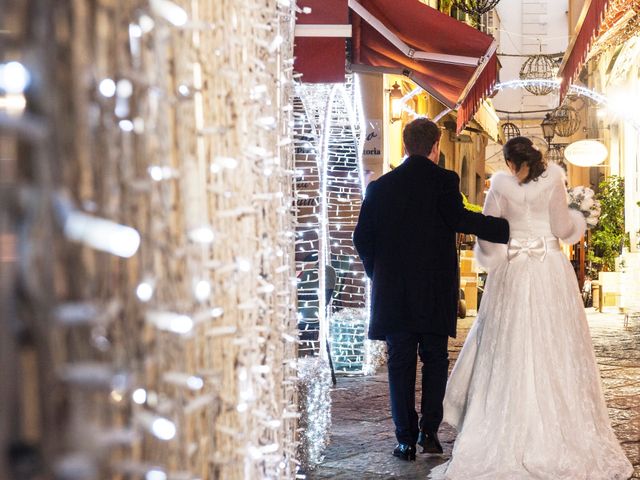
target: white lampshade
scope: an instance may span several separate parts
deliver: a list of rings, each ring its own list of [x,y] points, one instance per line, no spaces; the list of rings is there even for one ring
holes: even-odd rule
[[[564,152],[565,159],[574,165],[584,167],[589,167],[601,164],[608,157],[608,150],[604,144],[596,140],[587,139],[583,140],[577,141],[567,146]]]

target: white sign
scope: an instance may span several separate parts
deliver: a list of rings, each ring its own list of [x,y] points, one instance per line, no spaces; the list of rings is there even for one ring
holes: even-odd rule
[[[571,163],[578,166],[589,167],[598,165],[605,161],[608,155],[608,151],[605,145],[596,140],[589,139],[585,139],[573,143],[566,147],[564,154],[565,158]]]
[[[366,120],[366,133],[363,151],[363,158],[373,158],[382,156],[382,147],[383,143],[382,134],[382,120]]]

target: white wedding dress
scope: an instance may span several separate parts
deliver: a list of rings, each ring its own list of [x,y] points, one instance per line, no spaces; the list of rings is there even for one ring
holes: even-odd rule
[[[509,219],[512,238],[508,247],[479,240],[476,246],[476,258],[489,272],[480,310],[449,379],[444,405],[444,421],[458,429],[451,460],[433,470],[428,478],[455,480],[609,480],[628,479],[633,471],[611,428],[585,314],[574,271],[558,243],[558,238],[570,244],[579,240],[586,227],[582,213],[568,209],[563,170],[551,164],[538,180],[520,186],[514,176],[503,172],[494,175],[485,203],[484,213]]]

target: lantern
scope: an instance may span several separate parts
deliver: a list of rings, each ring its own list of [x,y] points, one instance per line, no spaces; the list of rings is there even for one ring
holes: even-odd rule
[[[566,145],[562,144],[552,144],[548,150],[545,155],[545,160],[549,163],[554,163],[559,165],[566,170],[566,165],[564,161],[564,152]]]
[[[403,104],[402,100],[403,96],[399,85],[396,81],[389,92],[389,102],[390,100],[389,108],[391,123],[400,120],[402,116]]]
[[[476,22],[479,22],[480,17],[496,7],[500,0],[453,0],[453,5],[458,9],[472,16]]]
[[[521,67],[519,76],[521,80],[555,80],[557,73],[557,66],[550,56],[542,54],[537,54],[528,57],[523,63]],[[534,84],[532,85],[525,85],[525,89],[531,93],[539,96],[549,94],[554,88],[549,85],[544,85]]]
[[[506,140],[520,136],[521,134],[519,127],[515,124],[510,122],[507,122],[502,125],[502,130]]]
[[[550,145],[553,138],[555,134],[555,120],[552,118],[550,113],[547,113],[544,119],[541,124],[541,128],[543,133],[543,136],[549,145]]]
[[[554,125],[555,134],[562,137],[568,137],[576,133],[580,125],[580,119],[577,110],[570,106],[561,106],[552,112],[551,116],[555,121],[555,127]]]

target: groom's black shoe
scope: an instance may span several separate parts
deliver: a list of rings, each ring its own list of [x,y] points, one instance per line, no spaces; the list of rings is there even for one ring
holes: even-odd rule
[[[395,448],[393,452],[394,456],[408,461],[412,461],[416,460],[416,447],[403,443],[399,443]]]
[[[436,432],[431,432],[421,431],[418,437],[417,444],[423,447],[423,453],[439,454],[443,453],[443,449],[440,443]]]

